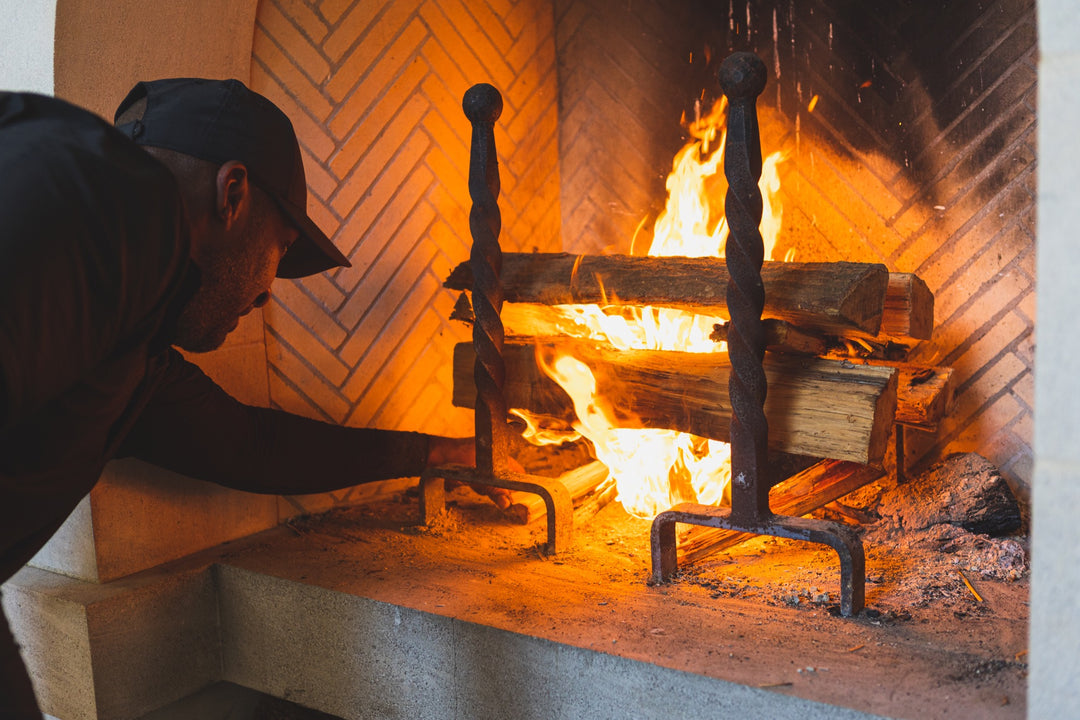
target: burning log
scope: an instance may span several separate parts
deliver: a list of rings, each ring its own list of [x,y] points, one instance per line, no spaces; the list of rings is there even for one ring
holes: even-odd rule
[[[855,463],[830,460],[824,460],[772,487],[769,494],[770,508],[777,514],[797,517],[806,515],[881,477],[885,472],[880,469]],[[680,561],[694,562],[721,550],[728,549],[757,535],[724,529],[694,528],[678,548]]]
[[[770,425],[770,448],[787,453],[881,464],[896,411],[897,395],[897,371],[892,368],[797,356],[769,356],[764,363],[769,389],[765,409]],[[667,351],[617,350],[582,341],[540,343],[544,355],[563,351],[589,366],[596,378],[598,394],[609,400],[618,426],[633,428],[667,428],[727,442],[731,418],[731,406],[728,391],[729,363],[726,354],[697,354]],[[534,345],[507,341],[503,351],[507,372],[505,388],[508,405],[572,421],[575,416],[570,397],[538,367]],[[459,407],[472,407],[476,399],[472,376],[474,351],[471,345],[461,343],[455,347],[453,403]]]
[[[634,305],[649,305],[679,309],[706,315],[728,316],[725,294],[729,275],[723,258],[603,256],[538,253],[503,253],[502,279],[507,303]],[[881,325],[890,275],[884,265],[840,262],[830,263],[791,263],[766,262],[761,272],[766,298],[763,316],[780,319],[812,330],[839,335],[859,331],[876,337]],[[454,290],[471,290],[473,281],[469,265],[464,263],[456,267],[443,285]]]

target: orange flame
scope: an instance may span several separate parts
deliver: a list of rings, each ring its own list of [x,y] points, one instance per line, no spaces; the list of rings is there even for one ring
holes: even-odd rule
[[[538,364],[572,397],[577,417],[573,427],[592,443],[597,459],[606,464],[617,483],[618,499],[629,513],[648,519],[680,502],[720,504],[730,480],[728,444],[718,441],[662,429],[629,429],[617,427],[608,403],[597,395],[594,374],[584,363],[567,355],[544,357],[538,352]],[[721,257],[729,229],[718,208],[725,186],[714,179],[720,174],[725,138],[726,103],[721,98],[705,117],[698,116],[688,128],[693,140],[677,153],[667,183],[667,204],[655,223],[649,256]],[[587,336],[602,340],[620,349],[653,349],[705,352],[725,351],[726,347],[708,338],[720,318],[702,316],[667,308],[621,308],[619,313],[606,314],[599,305],[574,305],[560,308]],[[771,257],[783,216],[778,203],[780,152],[765,159],[760,184],[764,198],[761,228],[767,259]]]

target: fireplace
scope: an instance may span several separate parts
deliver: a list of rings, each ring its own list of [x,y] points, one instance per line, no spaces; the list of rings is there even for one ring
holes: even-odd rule
[[[467,136],[457,107],[462,89],[475,80],[494,81],[510,100],[511,111],[497,129],[504,179],[506,239],[513,250],[622,251],[643,216],[657,211],[670,158],[681,143],[680,112],[692,114],[716,62],[732,48],[755,49],[780,76],[761,101],[777,120],[770,140],[792,150],[789,190],[796,234],[787,239],[803,259],[870,260],[925,276],[938,298],[938,335],[918,349],[926,362],[958,370],[958,408],[939,432],[907,434],[908,472],[947,452],[973,450],[990,457],[1026,501],[1032,481],[1034,182],[1034,18],[1030,4],[998,3],[989,11],[990,47],[975,51],[974,34],[941,21],[923,41],[919,22],[901,5],[872,21],[875,56],[857,42],[863,7],[722,4],[721,9],[616,3],[447,3],[387,4],[373,9],[347,3],[289,4],[264,0],[251,10],[254,34],[251,84],[283,104],[298,123],[322,222],[338,232],[338,244],[361,260],[352,276],[323,277],[275,288],[277,299],[243,348],[263,347],[266,402],[325,419],[449,432],[471,425],[471,413],[451,406],[450,348],[469,333],[450,319],[453,294],[440,288],[452,265],[467,256],[465,177]],[[342,517],[377,526],[355,503],[373,500],[363,489],[330,497],[284,499],[271,508],[242,509],[248,532],[293,519],[273,533],[290,537],[295,574],[275,571],[265,555],[214,566],[212,585],[239,591],[225,615],[236,620],[259,617],[255,586],[280,602],[314,600],[302,577],[360,593],[358,585],[323,570],[298,570],[314,550],[303,542],[320,531],[298,517],[334,507],[340,513],[319,537],[356,539]],[[616,653],[603,656],[646,662],[673,653],[691,670],[696,646],[677,652],[664,639],[677,631],[660,625],[633,627],[640,638],[615,637]],[[405,610],[404,623],[453,634],[465,626],[435,619],[470,615],[446,584],[424,610]],[[807,683],[794,694],[849,707],[823,680],[838,669],[787,654]],[[589,612],[568,621],[572,627],[603,627],[614,602],[591,594]],[[547,663],[559,660],[536,644],[570,642],[570,631],[509,642]],[[389,561],[391,546],[380,539],[373,553],[352,555],[352,566],[408,570]],[[488,604],[483,615],[506,615],[480,633],[498,645],[513,613]],[[936,77],[922,64],[941,55],[974,70]],[[142,497],[138,481],[122,475],[112,481],[112,498]],[[511,565],[533,536],[515,527],[505,548]],[[625,547],[640,527],[623,534],[589,536],[600,547]],[[759,676],[738,673],[725,679],[748,686],[777,666],[754,657]],[[157,564],[132,561],[98,574],[102,581]],[[384,589],[376,601],[406,607],[409,588]],[[196,541],[152,554],[159,563],[198,550]],[[194,495],[178,480],[174,495],[161,501],[181,505]],[[873,110],[851,128],[844,113],[868,106]],[[561,584],[558,561],[535,559]],[[619,560],[639,570],[644,556],[621,554]],[[915,128],[908,134],[901,114],[910,104]],[[455,655],[480,663],[480,647]],[[511,585],[521,581],[514,568],[500,567]],[[249,641],[255,627],[236,625],[235,633]],[[1021,652],[1020,618],[1009,627]],[[443,528],[418,536],[437,545]],[[485,530],[497,520],[474,508]],[[813,645],[816,628],[809,628],[799,648]],[[742,658],[744,644],[732,642],[729,652]],[[767,693],[788,693],[780,678]],[[553,625],[568,619],[554,613],[544,619]],[[394,498],[403,485],[381,488]],[[575,664],[595,661],[569,652]]]

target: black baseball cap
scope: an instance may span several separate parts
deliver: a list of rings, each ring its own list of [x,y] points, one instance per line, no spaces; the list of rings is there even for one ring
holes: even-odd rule
[[[137,144],[164,148],[216,163],[239,161],[246,166],[254,183],[270,196],[301,233],[281,260],[277,277],[294,278],[315,274],[339,266],[350,266],[348,260],[307,214],[307,186],[300,149],[291,121],[275,104],[237,80],[215,80],[192,78],[174,78],[138,83],[120,104],[113,119],[115,123],[134,103],[146,99],[145,109],[141,117],[117,127]]]

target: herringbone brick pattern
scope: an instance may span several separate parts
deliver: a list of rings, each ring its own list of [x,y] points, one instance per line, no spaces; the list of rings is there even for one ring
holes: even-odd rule
[[[936,295],[936,337],[916,349],[913,360],[956,367],[958,382],[957,406],[938,436],[909,440],[909,449],[930,458],[954,451],[978,451],[999,465],[1022,496],[1031,486],[1034,325],[1035,71],[1035,13],[1033,0],[949,2],[947,13],[916,0],[733,2],[696,17],[698,29],[682,38],[710,37],[691,50],[669,35],[663,15],[672,5],[661,0],[626,3],[604,0],[556,0],[560,72],[564,236],[567,251],[627,250],[635,226],[664,198],[654,179],[670,171],[670,159],[643,138],[668,137],[685,107],[685,77],[707,78],[730,51],[751,49],[770,67],[769,84],[760,101],[765,153],[783,148],[790,158],[781,168],[785,227],[779,251],[795,248],[798,259],[882,262],[894,270],[919,273]],[[705,78],[696,90],[711,99],[719,90]],[[666,91],[652,87],[674,66]]]
[[[450,407],[452,344],[469,338],[468,328],[448,320],[455,297],[440,286],[452,267],[469,255],[467,180],[470,128],[460,106],[465,89],[477,82],[492,82],[504,95],[504,109],[496,129],[502,184],[503,248],[557,250],[559,246],[559,191],[554,24],[550,3],[538,0],[260,0],[253,44],[252,86],[279,104],[295,123],[308,173],[310,213],[351,260],[353,266],[299,281],[278,281],[266,316],[272,404],[295,412],[341,424],[415,430],[452,435],[471,434],[471,413]]]

